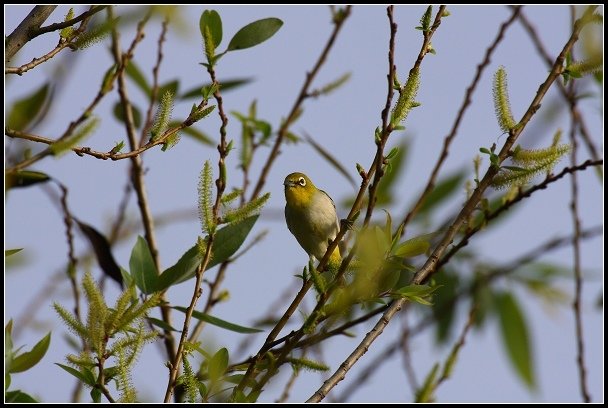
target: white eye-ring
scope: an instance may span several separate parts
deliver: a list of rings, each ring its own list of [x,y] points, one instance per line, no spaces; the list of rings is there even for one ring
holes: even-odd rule
[[[306,186],[306,179],[305,181],[304,177],[300,177],[298,180],[298,184],[302,186],[302,187]]]

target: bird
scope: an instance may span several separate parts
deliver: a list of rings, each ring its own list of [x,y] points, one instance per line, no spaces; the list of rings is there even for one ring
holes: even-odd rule
[[[326,252],[329,245],[337,236],[340,226],[334,202],[326,192],[317,188],[307,175],[301,172],[295,172],[288,175],[284,181],[285,197],[286,201],[285,212],[285,217],[288,229],[293,234],[300,245],[308,255],[313,257],[320,261]],[[337,270],[342,260],[339,247],[336,247],[331,254],[327,265],[329,270]]]

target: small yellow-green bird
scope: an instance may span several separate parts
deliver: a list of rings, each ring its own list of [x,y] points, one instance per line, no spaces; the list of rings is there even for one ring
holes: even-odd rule
[[[326,252],[330,242],[334,240],[339,231],[339,222],[334,203],[327,193],[317,188],[305,174],[298,172],[288,174],[284,182],[286,203],[285,210],[285,217],[288,228],[306,252],[320,261]],[[340,250],[337,246],[329,258],[328,267],[332,269],[337,269],[341,262]]]

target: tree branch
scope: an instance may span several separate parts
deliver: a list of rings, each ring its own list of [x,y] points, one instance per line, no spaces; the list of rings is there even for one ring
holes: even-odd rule
[[[7,64],[14,55],[30,40],[35,37],[35,33],[55,9],[57,5],[37,5],[32,10],[17,27],[6,39],[5,44],[5,64]]]
[[[502,23],[494,40],[487,49],[483,60],[477,66],[476,72],[471,84],[467,87],[464,98],[450,132],[444,139],[443,144],[443,148],[437,160],[426,185],[421,195],[401,223],[404,227],[402,230],[402,236],[406,231],[406,227],[420,209],[428,196],[433,190],[440,170],[448,157],[450,145],[457,134],[460,125],[468,108],[471,104],[473,95],[484,71],[490,64],[492,55],[502,41],[507,30],[517,17],[521,9],[521,6],[514,6],[512,15],[506,21]]]
[[[258,181],[251,195],[250,200],[252,200],[260,194],[264,186],[268,174],[279,152],[280,147],[292,123],[301,113],[301,107],[309,92],[310,87],[321,67],[325,62],[330,51],[344,23],[350,14],[352,6],[348,5],[344,9],[342,16],[334,20],[334,28],[329,39],[311,71],[306,74],[306,78],[294,103],[289,113],[279,129],[275,142],[259,176]]]
[[[418,271],[412,280],[412,284],[421,284],[435,272],[440,258],[450,244],[460,228],[474,210],[498,171],[498,166],[491,166],[456,218],[448,229],[443,238],[426,262]],[[564,46],[545,81],[541,85],[523,117],[515,128],[511,130],[498,156],[498,162],[502,163],[507,157],[513,145],[532,117],[537,111],[542,100],[547,91],[563,70],[563,62],[576,41],[583,25],[579,20],[574,26],[572,34]],[[366,353],[370,346],[381,333],[395,314],[401,310],[407,299],[400,299],[393,302],[374,327],[328,380],[309,398],[308,402],[320,402],[332,388],[344,378],[346,374],[362,355]],[[586,13],[594,11],[594,7],[589,7]]]

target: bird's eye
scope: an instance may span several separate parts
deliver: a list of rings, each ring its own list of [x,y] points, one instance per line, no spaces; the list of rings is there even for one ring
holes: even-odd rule
[[[303,188],[306,184],[306,182],[304,178],[302,177],[301,176],[298,180],[298,184],[302,186]]]

